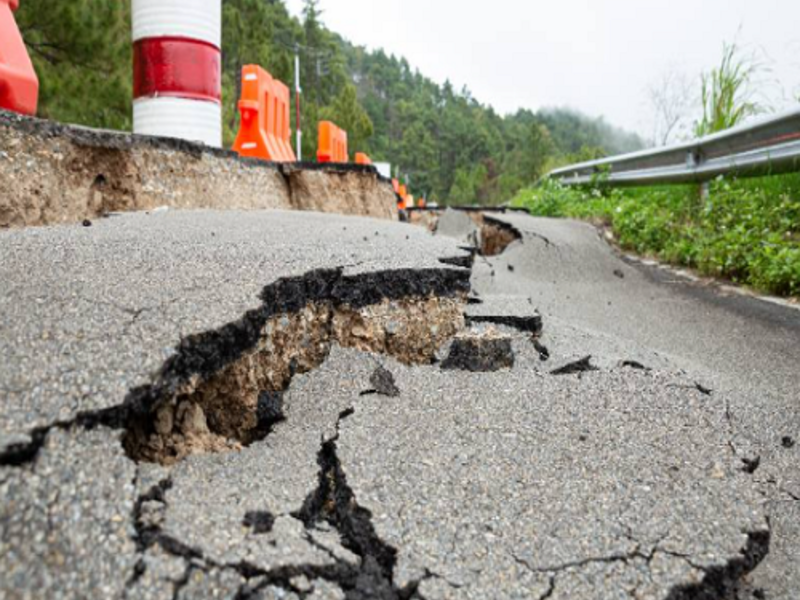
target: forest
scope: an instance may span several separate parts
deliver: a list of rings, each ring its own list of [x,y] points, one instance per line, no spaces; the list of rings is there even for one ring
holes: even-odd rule
[[[223,0],[223,68],[224,144],[230,148],[238,127],[237,106],[241,66],[258,63],[292,88],[295,51],[301,55],[303,154],[306,159],[316,153],[316,122],[331,119],[349,132],[350,152],[364,151],[375,160],[393,164],[399,177],[409,183],[414,193],[441,204],[497,204],[509,201],[520,190],[537,182],[551,167],[583,159],[635,150],[645,145],[638,136],[618,130],[599,118],[590,118],[570,109],[521,110],[512,115],[501,115],[472,95],[467,88],[457,89],[449,82],[433,82],[402,58],[379,50],[368,50],[326,28],[324,21],[324,1],[307,0],[300,19],[290,14],[282,0]],[[132,66],[130,2],[115,0],[23,0],[16,16],[41,82],[39,116],[57,121],[125,131],[131,129]]]

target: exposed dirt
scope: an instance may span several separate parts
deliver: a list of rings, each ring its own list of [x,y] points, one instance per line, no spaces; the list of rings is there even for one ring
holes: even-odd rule
[[[432,233],[436,231],[437,226],[440,213],[432,211],[413,211],[408,214],[408,222],[413,225],[425,227],[427,229]]]
[[[79,222],[122,211],[147,211],[163,206],[181,209],[296,209],[396,219],[397,209],[391,184],[380,178],[372,168],[357,166],[282,165],[243,159],[232,153],[178,141],[63,126],[0,111],[0,228],[49,225]]]
[[[481,244],[480,253],[484,256],[488,257],[501,255],[510,245],[521,238],[520,234],[511,227],[497,221],[484,218],[481,227]]]
[[[291,204],[293,208],[301,210],[370,216],[385,218],[397,218],[395,195],[392,187],[376,177],[367,177],[364,172],[346,171],[324,171],[285,167],[284,169],[289,186]]]
[[[513,243],[521,239],[521,234],[514,228],[481,212],[473,211],[464,211],[479,228],[479,242],[478,252],[483,256],[491,257],[501,255]],[[412,211],[408,218],[410,224],[425,227],[434,234],[437,230],[442,211]]]
[[[294,313],[271,318],[263,327],[256,346],[209,378],[195,376],[174,393],[157,404],[150,413],[150,418],[136,421],[128,430],[125,443],[128,453],[137,460],[173,464],[193,454],[234,450],[264,438],[273,422],[274,413],[264,419],[263,393],[285,391],[296,374],[309,372],[323,363],[334,343],[364,351],[390,355],[407,364],[421,364],[433,362],[437,349],[464,328],[465,299],[430,296],[392,300],[386,299],[376,304],[358,308],[351,306],[334,307],[331,303],[311,303]]]

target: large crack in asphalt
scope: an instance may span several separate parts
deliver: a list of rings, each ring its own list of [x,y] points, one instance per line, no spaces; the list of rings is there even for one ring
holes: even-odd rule
[[[705,573],[702,582],[678,586],[671,590],[666,600],[737,600],[740,587],[744,577],[755,570],[769,554],[772,534],[770,529],[763,531],[749,532],[746,546],[741,551],[740,556],[727,561],[724,565],[699,569]]]
[[[359,568],[348,577],[338,582],[349,600],[403,600],[415,597],[421,580],[411,582],[401,589],[395,585],[394,576],[398,551],[380,538],[373,525],[371,512],[359,505],[356,496],[347,482],[347,478],[337,453],[340,426],[343,421],[354,414],[355,410],[351,408],[341,413],[336,426],[336,434],[332,439],[323,440],[318,456],[319,471],[318,486],[307,498],[302,507],[294,516],[303,522],[308,530],[325,521],[340,533],[344,547],[361,558]]]
[[[172,447],[168,456],[145,450],[153,439],[176,435],[190,438],[193,433],[187,424],[215,437],[222,447],[205,447],[201,450],[215,450],[261,440],[282,417],[279,397],[297,374],[307,372],[323,364],[333,343],[391,355],[409,364],[422,364],[433,359],[443,340],[453,337],[458,327],[451,317],[457,312],[462,317],[469,288],[470,271],[458,269],[407,270],[344,276],[341,269],[316,271],[300,277],[283,279],[263,289],[261,306],[240,319],[217,330],[185,338],[152,384],[132,391],[121,405],[100,411],[88,412],[31,432],[31,442],[10,447],[0,457],[0,466],[24,467],[34,462],[49,432],[55,428],[92,428],[102,425],[126,431],[125,443],[130,459],[171,463],[184,457]],[[438,576],[428,571],[423,579],[398,587],[393,579],[399,551],[380,538],[372,522],[372,513],[359,504],[337,453],[340,424],[355,412],[352,408],[339,415],[334,438],[322,441],[317,458],[319,468],[318,485],[294,515],[310,532],[323,521],[339,532],[343,546],[360,558],[358,566],[347,563],[319,544],[334,562],[327,566],[299,564],[268,570],[246,562],[221,564],[164,532],[157,514],[166,510],[171,478],[166,478],[136,499],[132,517],[139,561],[127,584],[134,585],[145,571],[144,554],[155,546],[186,561],[185,576],[175,583],[176,599],[194,570],[233,570],[246,581],[236,597],[245,600],[271,585],[307,597],[291,580],[300,576],[331,582],[340,588],[349,600],[415,598],[422,580]],[[733,600],[743,577],[754,570],[770,552],[771,531],[751,532],[741,554],[720,566],[705,568],[702,582],[678,586],[669,591],[668,600]],[[550,574],[550,585],[543,599],[556,593],[559,573],[594,563],[652,559],[657,550],[590,560],[535,571]],[[541,317],[511,322],[503,317],[484,317],[480,321],[510,326],[536,336],[541,332]],[[406,338],[398,338],[391,323],[405,315],[431,331],[427,338],[414,329]],[[247,397],[244,428],[230,424],[231,396]],[[441,315],[437,313],[436,302],[446,303]],[[449,325],[439,330],[438,315]]]
[[[182,588],[186,586],[193,570],[202,570],[207,572],[213,569],[234,571],[246,581],[235,598],[244,599],[253,596],[266,587],[272,586],[297,593],[303,597],[303,593],[294,586],[292,580],[297,577],[306,577],[312,580],[321,579],[336,583],[352,580],[352,567],[344,563],[338,562],[331,566],[297,564],[271,570],[263,569],[245,561],[233,563],[218,562],[205,555],[200,549],[189,546],[172,536],[165,533],[157,519],[147,518],[143,509],[148,502],[161,505],[160,512],[165,513],[168,507],[166,493],[173,485],[171,478],[167,477],[138,499],[134,513],[137,549],[140,556],[152,548],[157,546],[169,555],[186,560],[184,576],[174,583],[173,597],[178,598]],[[128,582],[128,587],[132,587],[144,573],[146,567],[141,559]]]
[[[505,252],[512,243],[522,240],[523,236],[519,230],[508,223],[488,216],[483,214],[482,219],[480,238],[481,246],[479,250],[481,255],[485,257],[499,256]]]
[[[269,292],[262,310],[249,314],[235,330],[192,343],[189,361],[192,375],[182,377],[180,385],[161,391],[127,422],[126,450],[133,459],[171,464],[193,454],[236,449],[264,439],[281,415],[273,407],[275,396],[286,390],[296,375],[310,372],[323,364],[333,344],[391,356],[407,364],[430,364],[435,358],[436,350],[464,327],[463,313],[468,285],[468,271],[394,272],[385,280],[348,281],[338,273],[321,287],[305,294],[306,304],[277,314],[269,310],[281,301]],[[231,357],[217,364],[219,354]],[[231,338],[236,350],[229,350]]]
[[[397,550],[382,540],[375,531],[370,511],[360,506],[349,485],[337,453],[340,424],[355,412],[349,408],[338,416],[336,434],[332,439],[322,440],[317,459],[320,468],[317,488],[310,493],[300,508],[291,515],[303,523],[309,533],[305,539],[309,544],[322,551],[333,561],[331,565],[296,564],[274,569],[263,569],[248,562],[222,563],[211,559],[199,549],[191,547],[163,531],[160,518],[167,510],[167,493],[174,485],[170,477],[163,479],[136,500],[133,515],[137,552],[141,556],[156,545],[169,555],[186,560],[184,576],[174,583],[174,598],[178,597],[182,588],[186,586],[193,571],[230,570],[239,574],[245,581],[236,595],[236,600],[244,600],[254,597],[267,588],[278,588],[305,598],[313,591],[299,589],[295,582],[298,577],[329,582],[341,589],[347,600],[408,600],[419,597],[418,590],[423,580],[436,576],[429,572],[422,578],[411,582],[401,588],[394,583],[394,571],[397,560]],[[310,533],[323,521],[339,532],[344,547],[360,558],[357,566],[343,560],[328,548],[316,542]],[[128,587],[134,586],[146,571],[145,563],[140,559],[128,581]]]
[[[433,361],[437,349],[463,326],[463,310],[470,287],[470,270],[446,268],[385,271],[346,276],[341,269],[313,271],[302,276],[282,279],[266,287],[261,294],[262,304],[239,319],[216,330],[185,337],[152,383],[130,391],[121,405],[89,412],[30,431],[28,442],[7,446],[0,455],[0,466],[23,467],[34,462],[49,432],[54,429],[93,428],[101,425],[126,432],[124,445],[131,459],[173,463],[195,452],[234,449],[257,441],[269,433],[274,420],[260,418],[264,408],[261,393],[280,393],[287,388],[296,374],[310,371],[323,363],[333,342],[362,350],[387,354],[411,365]]]
[[[480,210],[448,209],[466,213],[474,224],[474,230],[470,232],[464,231],[464,241],[470,245],[466,250],[470,251],[473,256],[492,257],[502,255],[513,243],[523,240],[523,235],[518,229],[509,223],[492,217]],[[411,220],[412,224],[425,226],[432,233],[441,235],[439,223],[443,213],[428,211],[414,211]],[[464,258],[459,258],[459,264],[464,266]]]

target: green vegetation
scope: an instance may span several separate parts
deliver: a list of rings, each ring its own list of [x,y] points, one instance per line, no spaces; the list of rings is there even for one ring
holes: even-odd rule
[[[612,227],[622,248],[646,256],[653,256],[680,265],[696,269],[703,274],[726,278],[770,293],[782,295],[800,295],[800,174],[738,181],[718,180],[712,183],[708,196],[704,199],[697,186],[681,186],[624,190],[603,190],[596,188],[568,188],[551,181],[538,188],[521,192],[514,203],[542,216],[575,218],[591,220]]]
[[[625,250],[695,269],[705,275],[724,278],[778,295],[800,295],[800,174],[744,180],[718,179],[710,184],[706,195],[699,186],[671,186],[620,190],[603,187],[569,188],[552,181],[519,193],[514,203],[527,208],[535,215],[585,219],[610,227]],[[750,59],[742,57],[736,45],[725,45],[720,66],[701,77],[702,117],[695,127],[696,136],[703,136],[727,129],[761,111],[752,100],[753,79],[759,74],[759,66]]]
[[[437,84],[414,70],[405,59],[356,46],[324,27],[322,5],[318,0],[307,0],[301,20],[291,16],[281,0],[223,0],[223,62],[224,142],[230,147],[237,131],[241,66],[258,63],[292,88],[295,48],[300,49],[303,96],[304,158],[316,154],[316,122],[331,119],[350,131],[350,152],[365,151],[375,160],[394,163],[415,194],[443,204],[493,204],[506,201],[524,186],[532,185],[552,166],[573,162],[577,158],[603,156],[642,148],[642,140],[575,112],[557,109],[501,116],[474,98],[466,88],[457,92],[449,82]],[[131,129],[131,74],[130,1],[112,0],[25,0],[16,14],[42,83],[39,116],[64,122],[124,130]]]
[[[752,60],[741,57],[738,48],[735,44],[725,44],[723,52],[723,57],[720,65],[709,73],[703,74],[701,91],[703,114],[702,118],[697,124],[695,131],[697,137],[702,137],[734,127],[749,117],[759,113],[760,107],[751,100],[750,85],[760,69]]]
[[[30,0],[22,2],[16,17],[40,80],[39,117],[112,129],[130,129],[132,84],[131,70],[132,56],[130,37],[130,3],[113,0],[95,1]]]

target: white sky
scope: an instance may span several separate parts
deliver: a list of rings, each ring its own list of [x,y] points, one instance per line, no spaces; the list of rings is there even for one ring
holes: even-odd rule
[[[699,73],[716,65],[721,55],[723,41],[735,40],[769,64],[771,72],[763,76],[762,92],[774,108],[784,108],[792,95],[800,95],[800,0],[494,0],[488,3],[451,0],[321,0],[324,24],[356,44],[406,57],[413,67],[439,83],[449,78],[458,90],[465,84],[479,101],[493,105],[501,113],[513,112],[519,107],[571,106],[593,116],[604,115],[609,122],[649,136],[652,122],[647,89],[667,71],[679,72],[699,83]],[[299,15],[303,0],[287,0],[290,11]]]

